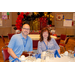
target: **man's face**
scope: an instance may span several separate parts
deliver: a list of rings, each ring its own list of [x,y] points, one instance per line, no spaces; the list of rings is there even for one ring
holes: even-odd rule
[[[22,29],[22,33],[25,37],[26,36],[30,33],[30,26],[28,24],[24,24],[26,25],[23,25]]]

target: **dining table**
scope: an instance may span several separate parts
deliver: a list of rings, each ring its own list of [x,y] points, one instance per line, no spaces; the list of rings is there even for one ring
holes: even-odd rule
[[[24,61],[23,59],[23,61],[21,59],[21,57],[18,59],[21,60],[22,62],[71,62],[75,62],[75,57],[73,58],[72,58],[68,56],[63,55],[65,54],[60,54],[61,57],[60,58],[58,57],[54,58],[56,57],[52,58],[50,58],[43,60],[41,58],[37,58],[35,61],[27,61],[28,56],[27,58],[26,56]],[[33,57],[32,56],[32,58],[33,58]]]

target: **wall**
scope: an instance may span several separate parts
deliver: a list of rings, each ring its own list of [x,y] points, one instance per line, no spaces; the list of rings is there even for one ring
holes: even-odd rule
[[[52,23],[54,26],[55,24],[56,34],[59,35],[63,34],[70,35],[74,35],[75,37],[75,25],[72,27],[63,27],[63,20],[61,21],[57,21],[56,18],[56,14],[61,13],[62,15],[63,13],[65,17],[64,18],[66,19],[71,18],[72,20],[73,16],[73,12],[53,12],[51,13],[54,17]],[[10,18],[11,19],[3,20],[2,21],[3,26],[0,26],[0,35],[3,34],[5,36],[7,36],[8,33],[15,33],[15,30],[12,28],[16,27],[14,25],[16,24],[17,16],[18,18],[17,12],[12,12],[8,13],[10,14]],[[2,16],[2,12],[0,12],[0,19]],[[75,22],[74,21],[74,23],[75,23]]]
[[[75,25],[71,27],[64,27],[63,24],[63,20],[61,21],[57,21],[56,18],[56,14],[61,13],[59,14],[63,14],[65,19],[70,19],[68,18],[73,19],[73,13],[75,12],[53,12],[50,14],[54,16],[54,17],[52,21],[52,25],[55,25],[56,33],[58,35],[64,34],[68,35],[72,36],[70,35],[75,35]],[[14,24],[15,26],[17,17],[17,12],[13,12],[12,15],[12,24]],[[14,31],[14,30],[13,29],[13,31]]]
[[[0,36],[3,35],[3,36],[7,36],[9,32],[10,34],[12,31],[12,27],[11,29],[12,23],[12,14],[13,13],[9,12],[9,19],[4,20],[6,19],[2,19],[2,26],[0,26]],[[2,18],[2,12],[0,12],[0,18]]]
[[[65,34],[70,36],[74,35],[75,37],[75,25],[74,25],[71,27],[64,27],[63,24],[63,20],[59,21],[56,20],[56,14],[61,13],[59,14],[63,14],[65,19],[73,19],[73,13],[75,12],[53,12],[52,14],[54,17],[53,21],[53,25],[55,25],[56,33],[58,35]],[[74,24],[75,24],[75,22],[73,20]]]
[[[15,26],[17,18],[18,17],[17,12],[12,12],[12,33],[15,33],[14,26],[15,28],[14,24]]]

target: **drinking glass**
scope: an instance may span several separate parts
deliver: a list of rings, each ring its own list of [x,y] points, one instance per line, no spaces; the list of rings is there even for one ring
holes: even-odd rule
[[[32,60],[30,59],[32,59],[30,55],[31,53],[30,52],[28,53],[29,55],[27,60],[30,61]]]
[[[71,58],[74,58],[74,51],[72,51],[71,54]]]
[[[41,61],[44,62],[46,58],[46,51],[45,51],[41,53]]]
[[[54,57],[54,51],[56,50],[49,50],[50,55],[49,55],[52,60]]]
[[[72,50],[68,50],[68,56],[71,57],[71,54]]]
[[[31,54],[33,55],[32,60],[35,61],[36,61],[36,56],[35,58],[36,53]]]

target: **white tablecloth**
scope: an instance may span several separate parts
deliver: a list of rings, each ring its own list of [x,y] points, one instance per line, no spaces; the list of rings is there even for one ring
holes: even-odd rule
[[[29,34],[28,36],[33,40],[39,40],[40,36],[39,34]],[[58,37],[54,36],[51,35],[51,39],[52,38],[56,39]]]
[[[36,59],[37,60],[33,62],[75,62],[75,58],[71,58],[67,56],[64,56],[60,58],[57,57],[52,59],[50,57],[50,59],[46,61],[47,60],[39,61],[39,59],[42,60],[40,58]],[[23,61],[23,62],[27,62],[27,61]],[[22,59],[20,58],[19,58],[20,60]],[[28,62],[32,62],[30,61],[28,61]]]
[[[53,59],[49,60],[49,62],[75,62],[75,58],[71,58],[67,56],[64,56],[60,58],[57,57]]]

